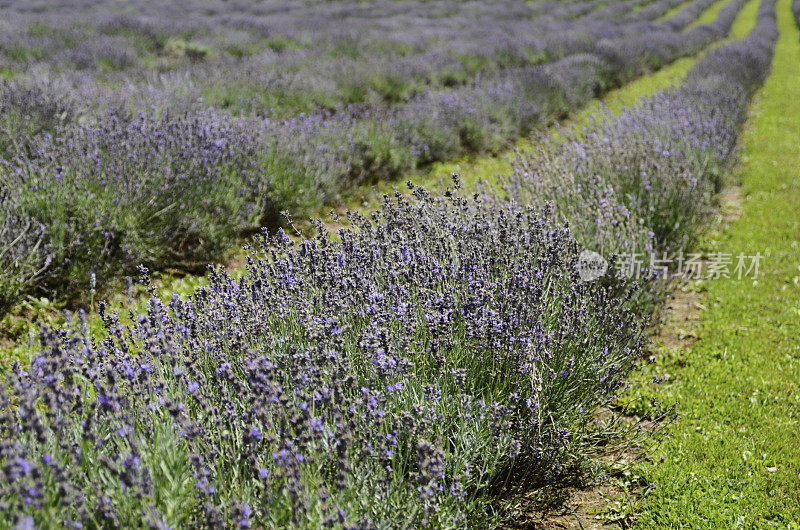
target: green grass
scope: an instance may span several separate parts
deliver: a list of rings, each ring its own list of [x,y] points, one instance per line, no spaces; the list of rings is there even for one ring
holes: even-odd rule
[[[723,6],[728,3],[728,0],[720,0],[707,9],[694,21],[683,30],[687,31],[696,26],[709,23],[715,20]]]
[[[679,416],[668,438],[650,454],[653,463],[645,464],[641,473],[657,486],[643,499],[637,524],[642,528],[799,528],[800,524],[800,340],[800,179],[800,106],[800,34],[790,13],[790,0],[778,0],[780,37],[771,75],[754,102],[742,140],[741,164],[736,173],[741,180],[744,197],[741,217],[719,235],[715,246],[729,255],[764,253],[763,276],[756,281],[707,280],[705,300],[696,332],[700,339],[687,349],[671,352],[659,362],[658,369],[671,378],[655,392],[662,401],[678,401]]]
[[[691,4],[693,0],[687,0],[672,8],[665,13],[661,16],[656,19],[660,21],[665,20],[670,18],[685,8],[690,4]]]

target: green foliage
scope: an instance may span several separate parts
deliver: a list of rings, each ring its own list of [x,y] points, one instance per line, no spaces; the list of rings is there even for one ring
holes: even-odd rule
[[[224,83],[216,82],[205,84],[202,88],[203,99],[211,105],[228,110],[235,116],[246,116],[252,114],[254,109],[268,109],[270,118],[278,120],[288,119],[300,112],[311,112],[321,107],[332,105],[333,101],[324,94],[319,94],[312,91],[304,91],[284,89],[277,89],[265,91],[260,87],[246,81]]]
[[[263,44],[268,48],[274,51],[278,52],[290,49],[300,49],[304,47],[302,43],[287,36],[279,35],[273,35],[262,40]]]
[[[353,185],[370,184],[378,180],[393,179],[413,169],[416,163],[416,159],[412,152],[410,147],[399,141],[397,137],[380,124],[376,123],[365,123],[351,133],[353,159],[350,168],[350,181]]]
[[[187,58],[193,62],[201,61],[212,55],[212,49],[205,45],[180,38],[172,38],[167,40],[164,46],[163,52],[168,55],[177,58]]]
[[[406,101],[413,95],[413,84],[407,78],[403,78],[400,74],[386,73],[372,76],[369,80],[369,86],[381,96],[386,102],[395,103]]]

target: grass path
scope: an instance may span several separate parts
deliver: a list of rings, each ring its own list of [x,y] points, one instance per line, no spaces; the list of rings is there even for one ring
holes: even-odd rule
[[[718,46],[727,41],[744,37],[749,33],[755,23],[759,0],[750,0],[739,13],[732,27],[728,39],[714,44],[696,56],[684,57],[652,73],[638,78],[621,87],[614,89],[577,112],[563,126],[582,126],[588,124],[593,116],[605,107],[611,112],[619,111],[625,104],[631,104],[644,95],[651,94],[680,82],[695,63],[706,51]],[[473,185],[480,180],[492,181],[496,175],[510,173],[518,150],[524,150],[532,144],[529,138],[521,138],[516,142],[514,147],[496,156],[466,156],[453,161],[436,163],[426,172],[412,179],[415,183],[430,188],[437,187],[439,183],[448,181],[453,172],[461,175],[467,186]],[[401,183],[394,181],[380,183],[374,187],[375,192],[369,189],[355,195],[348,205],[352,208],[367,204],[374,200],[375,194],[389,193]],[[729,0],[721,0],[704,11],[697,20],[697,24],[705,24],[715,20],[721,7],[725,5]]]
[[[719,280],[706,282],[706,292],[696,328],[699,339],[689,347],[667,352],[659,363],[659,370],[671,378],[656,391],[662,400],[679,402],[679,417],[669,438],[653,452],[654,461],[642,470],[643,475],[657,486],[643,499],[637,525],[642,528],[800,528],[800,294],[800,106],[800,33],[790,12],[790,0],[778,0],[778,12],[780,32],[772,73],[754,102],[742,139],[743,151],[737,175],[741,180],[744,198],[740,217],[721,233],[716,244],[717,251],[733,255],[763,253],[762,276],[756,281]]]
[[[726,3],[727,2],[717,2],[708,9],[696,20],[689,24],[684,30],[687,31],[698,25],[708,23],[714,20],[718,16],[719,12]]]
[[[672,8],[662,15],[655,20],[662,21],[670,18],[686,7],[691,4],[693,0],[687,0]]]

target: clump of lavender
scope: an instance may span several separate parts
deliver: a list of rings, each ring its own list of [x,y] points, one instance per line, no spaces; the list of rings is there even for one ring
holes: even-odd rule
[[[639,319],[603,286],[580,282],[576,267],[580,249],[566,228],[528,207],[490,208],[453,190],[437,200],[418,187],[410,198],[389,199],[368,219],[352,214],[353,229],[293,244],[282,232],[250,256],[246,275],[238,280],[215,268],[208,286],[186,300],[151,301],[146,313],[132,314],[130,326],[101,309],[106,326],[105,337],[88,337],[80,329],[44,333],[45,348],[26,369],[16,367],[1,393],[0,500],[8,517],[74,525],[263,526],[470,526],[491,513],[489,491],[512,472],[527,484],[542,484],[557,477],[579,452],[593,409],[617,395],[643,341]]]
[[[96,123],[64,128],[32,138],[28,149],[17,151],[13,156],[0,162],[6,176],[0,204],[13,225],[3,230],[0,249],[9,248],[0,257],[4,269],[0,276],[26,278],[21,284],[22,291],[72,295],[86,287],[93,274],[101,285],[109,278],[132,272],[136,266],[196,268],[223,254],[235,244],[242,230],[262,221],[264,188],[256,179],[259,156],[253,136],[237,121],[223,121],[212,113],[197,115],[132,115],[122,112],[111,112]]]
[[[0,148],[4,151],[30,149],[30,142],[41,134],[55,131],[58,127],[69,123],[77,117],[78,106],[67,87],[54,81],[36,79],[33,75],[32,78],[20,80],[0,79]]]

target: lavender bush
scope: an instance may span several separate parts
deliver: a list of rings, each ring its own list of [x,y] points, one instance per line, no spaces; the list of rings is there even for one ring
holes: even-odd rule
[[[267,195],[255,178],[259,154],[253,137],[234,120],[223,121],[213,114],[174,116],[167,114],[130,116],[111,111],[100,123],[71,127],[57,135],[40,135],[16,151],[14,158],[2,161],[5,193],[0,198],[5,215],[14,220],[3,237],[8,242],[8,259],[12,266],[9,276],[19,274],[15,263],[33,263],[38,273],[31,278],[44,292],[69,293],[86,286],[92,275],[102,282],[107,278],[133,272],[138,264],[173,264],[178,267],[196,268],[221,255],[238,241],[240,227],[258,223],[265,208],[263,197]]]
[[[29,149],[31,141],[45,132],[52,133],[60,126],[73,120],[76,116],[76,105],[68,89],[53,82],[28,80],[0,80],[0,148],[4,151]]]
[[[210,277],[211,284],[184,302],[175,296],[166,306],[153,297],[146,313],[132,315],[132,325],[124,326],[117,315],[104,313],[106,337],[94,339],[79,330],[44,334],[47,347],[27,370],[15,369],[2,393],[0,496],[6,514],[71,525],[108,526],[356,526],[360,527],[473,526],[498,520],[491,497],[513,473],[516,487],[550,482],[572,464],[582,448],[593,409],[615,396],[639,351],[642,335],[638,318],[602,287],[577,281],[578,248],[567,230],[529,208],[495,209],[454,192],[435,200],[419,188],[409,200],[399,195],[367,219],[353,215],[353,229],[341,231],[337,242],[325,233],[294,246],[283,233],[249,258],[246,276],[235,280],[219,268]]]

